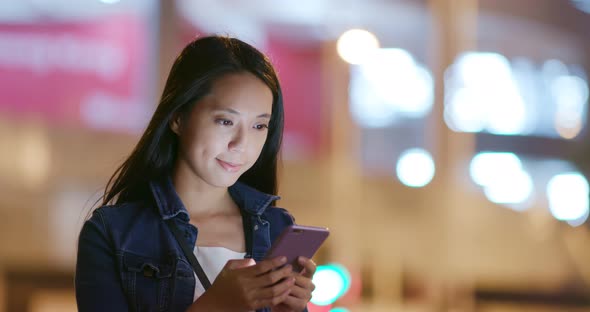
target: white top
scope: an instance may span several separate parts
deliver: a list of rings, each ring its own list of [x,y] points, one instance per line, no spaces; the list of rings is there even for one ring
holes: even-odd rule
[[[197,258],[205,273],[211,283],[214,281],[226,264],[228,260],[240,259],[244,259],[246,252],[238,252],[222,247],[213,247],[195,246],[193,252]],[[196,284],[195,286],[194,301],[204,293],[205,289],[198,278],[195,273]]]

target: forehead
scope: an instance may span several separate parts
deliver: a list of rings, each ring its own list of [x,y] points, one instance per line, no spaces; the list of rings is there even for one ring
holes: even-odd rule
[[[220,109],[231,108],[240,112],[251,112],[260,114],[265,113],[271,113],[273,98],[271,90],[263,81],[251,73],[244,72],[242,73],[235,73],[224,75],[213,82],[210,92],[203,99],[204,106],[210,109]]]

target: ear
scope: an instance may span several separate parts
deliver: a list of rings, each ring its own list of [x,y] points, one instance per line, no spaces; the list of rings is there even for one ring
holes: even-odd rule
[[[170,129],[175,133],[175,134],[180,135],[181,123],[181,118],[180,114],[176,114],[171,120],[169,124]]]

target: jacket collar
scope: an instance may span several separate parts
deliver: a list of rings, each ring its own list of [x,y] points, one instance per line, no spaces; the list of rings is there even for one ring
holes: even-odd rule
[[[190,218],[187,210],[176,192],[171,178],[168,176],[161,180],[154,180],[150,182],[150,188],[159,212],[162,218],[166,220],[179,216],[187,222]],[[261,192],[248,185],[238,181],[228,189],[231,196],[238,206],[242,211],[252,215],[262,215],[271,202],[281,198],[278,196],[272,195]]]

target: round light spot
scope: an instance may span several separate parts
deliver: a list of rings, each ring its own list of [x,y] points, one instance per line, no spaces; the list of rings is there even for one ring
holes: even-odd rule
[[[547,188],[547,194],[549,203],[549,207],[552,214],[556,219],[564,221],[574,221],[587,218],[589,207],[589,185],[587,180],[581,173],[574,172],[555,175],[548,183]]]
[[[422,187],[430,183],[435,173],[435,165],[431,155],[426,150],[418,148],[413,148],[402,153],[397,163],[396,170],[398,179],[407,186],[412,187]]]
[[[343,60],[351,64],[360,64],[368,60],[372,53],[379,48],[379,43],[377,38],[375,35],[368,31],[360,29],[351,29],[341,35],[337,42],[337,52]]]

